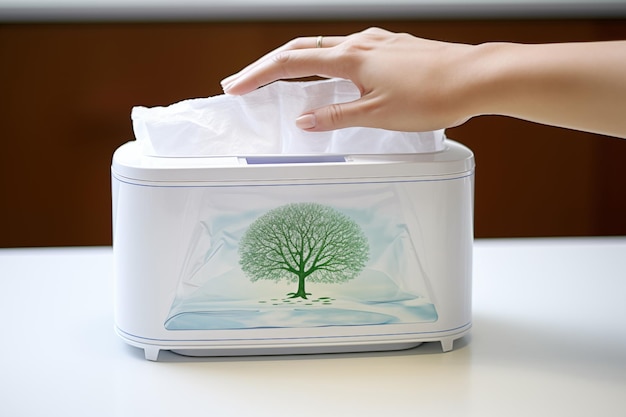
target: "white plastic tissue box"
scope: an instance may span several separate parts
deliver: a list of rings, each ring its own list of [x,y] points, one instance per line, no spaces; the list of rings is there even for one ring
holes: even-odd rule
[[[471,326],[471,293],[474,159],[470,150],[455,141],[444,140],[440,150],[418,153],[371,154],[348,153],[252,154],[205,156],[148,156],[138,141],[129,142],[115,151],[112,164],[113,228],[115,268],[115,316],[117,333],[129,344],[143,348],[147,359],[156,360],[161,349],[188,355],[244,355],[338,352],[411,348],[423,342],[440,342],[444,351],[452,349],[454,341],[468,332]]]

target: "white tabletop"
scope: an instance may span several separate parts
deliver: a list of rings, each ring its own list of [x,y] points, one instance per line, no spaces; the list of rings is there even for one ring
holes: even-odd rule
[[[112,309],[112,252],[110,248],[0,249],[0,309],[2,320],[2,342],[0,346],[0,416],[56,416],[375,416],[626,416],[626,237],[616,238],[489,240],[476,241],[474,277],[474,325],[471,335],[455,343],[455,350],[443,354],[437,342],[402,352],[269,357],[215,358],[188,358],[162,351],[158,362],[145,361],[142,351],[126,345],[114,335]]]

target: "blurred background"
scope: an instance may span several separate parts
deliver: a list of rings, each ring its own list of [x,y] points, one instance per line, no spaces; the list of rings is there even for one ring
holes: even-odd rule
[[[165,105],[189,98],[221,94],[219,81],[267,52],[296,36],[343,35],[375,26],[433,39],[471,43],[502,41],[532,43],[626,39],[626,2],[452,2],[325,0],[314,4],[305,0],[234,0],[228,3],[184,0],[173,6],[163,0],[108,2],[90,7],[47,1],[22,0],[14,3],[0,1],[0,247],[111,245],[110,161],[115,148],[133,138],[130,116],[131,107]],[[475,234],[477,238],[501,237],[626,235],[626,140],[544,126],[502,117],[484,116],[447,131],[448,136],[469,146],[476,156]]]

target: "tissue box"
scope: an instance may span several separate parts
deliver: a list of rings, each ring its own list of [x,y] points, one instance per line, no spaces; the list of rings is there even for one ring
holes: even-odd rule
[[[113,233],[116,331],[127,343],[144,349],[146,359],[156,360],[161,349],[188,355],[245,355],[310,353],[405,349],[427,342],[440,342],[444,352],[453,349],[453,341],[465,335],[471,327],[471,296],[474,158],[471,150],[456,142],[446,139],[444,150],[432,153],[371,155],[265,155],[209,157],[156,157],[142,154],[136,141],[124,144],[113,154],[112,169]]]

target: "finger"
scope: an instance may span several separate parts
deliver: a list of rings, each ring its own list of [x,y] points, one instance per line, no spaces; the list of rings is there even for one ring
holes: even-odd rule
[[[332,47],[342,42],[343,37],[322,37],[322,39],[309,37],[307,38],[297,38],[269,53],[259,59],[246,67],[237,73],[230,76],[220,82],[224,90],[228,90],[237,80],[248,77],[253,76],[254,72],[258,71],[274,59],[280,60],[281,55],[289,51],[322,47]],[[260,84],[250,89],[256,88],[265,84]],[[275,80],[270,80],[270,82]]]
[[[254,76],[254,73],[261,70],[273,60],[281,60],[282,54],[292,51],[308,49],[327,48],[331,48],[343,42],[346,37],[342,36],[335,36],[325,37],[307,37],[297,38],[272,51],[260,58],[237,73],[223,79],[221,82],[222,87],[227,90],[239,80],[248,77]],[[265,84],[259,84],[256,88]],[[276,79],[268,81],[274,81]]]
[[[222,81],[227,83],[238,76],[241,76],[261,63],[282,52],[292,50],[316,48],[327,48],[335,46],[341,43],[345,40],[346,36],[333,36],[329,37],[321,36],[316,37],[305,37],[297,38],[266,54],[253,63],[249,65],[237,73],[226,78]]]
[[[307,131],[326,131],[349,127],[360,126],[368,127],[371,123],[370,119],[363,116],[367,113],[363,110],[367,105],[364,98],[350,102],[334,104],[316,109],[302,115],[296,119],[296,126]]]
[[[343,64],[341,57],[337,56],[333,49],[324,48],[320,49],[302,49],[281,51],[248,69],[245,73],[223,85],[224,91],[229,94],[241,95],[267,84],[280,79],[291,79],[312,76],[349,78],[346,70],[349,66]]]

